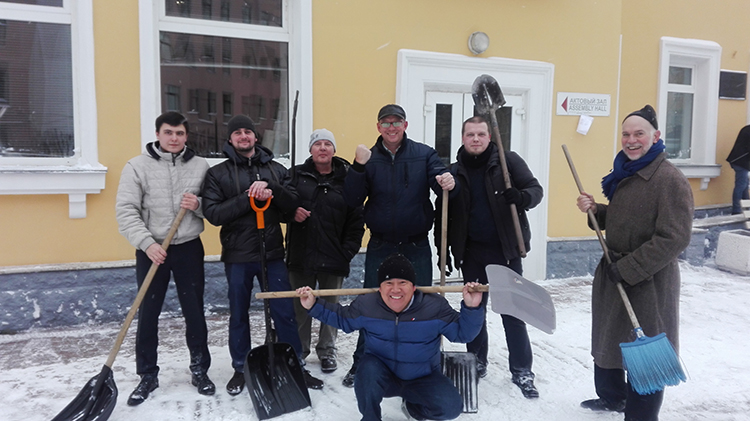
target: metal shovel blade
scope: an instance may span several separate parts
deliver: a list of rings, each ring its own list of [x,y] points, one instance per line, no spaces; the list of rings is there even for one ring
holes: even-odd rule
[[[275,417],[311,406],[311,402],[299,360],[292,346],[286,343],[270,343],[252,349],[246,357],[244,367],[244,376],[258,419],[263,420]]]
[[[493,264],[486,267],[490,288],[490,298],[492,311],[499,314],[505,314],[513,316],[549,334],[553,333],[556,327],[556,316],[554,304],[548,292],[542,287],[526,279],[507,267]]]
[[[52,421],[104,421],[108,420],[115,406],[117,400],[118,392],[113,376],[112,370],[105,365],[100,373],[89,380],[79,393]]]
[[[472,97],[478,112],[480,115],[489,114],[493,112],[506,103],[501,89],[495,78],[487,74],[483,74],[476,78],[472,87]]]
[[[450,379],[458,390],[462,398],[463,407],[462,413],[478,413],[478,396],[477,392],[478,382],[476,355],[470,352],[453,352],[443,351],[441,357],[441,362],[443,374]]]

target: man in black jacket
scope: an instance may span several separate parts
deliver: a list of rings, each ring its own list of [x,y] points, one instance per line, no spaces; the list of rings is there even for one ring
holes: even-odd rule
[[[526,249],[530,250],[530,231],[525,211],[539,205],[543,196],[543,189],[522,158],[514,152],[506,151],[505,156],[512,186],[506,189],[499,157],[498,148],[491,140],[488,121],[481,117],[472,117],[464,122],[462,129],[462,147],[458,150],[457,161],[449,167],[461,186],[461,192],[449,201],[448,245],[453,253],[456,268],[461,268],[464,282],[488,283],[485,267],[490,264],[501,264],[522,275],[522,264],[511,214],[510,203],[516,204]],[[525,323],[511,315],[502,315],[509,355],[509,364],[513,382],[519,386],[525,397],[534,398],[539,396],[533,382],[532,353]],[[466,348],[477,356],[479,377],[484,377],[487,371],[488,337],[485,319],[484,326],[477,337]],[[487,294],[484,294],[483,305],[486,309]],[[436,230],[436,244],[439,244],[439,234]],[[439,199],[436,205],[442,205]]]
[[[735,173],[735,183],[732,196],[732,214],[742,214],[741,200],[746,199],[750,199],[750,194],[748,191],[750,168],[750,124],[740,130],[733,147],[727,159]]]
[[[350,207],[346,205],[343,195],[344,180],[350,164],[345,160],[335,156],[336,146],[334,135],[328,129],[314,130],[310,138],[310,157],[302,164],[293,168],[291,185],[295,188],[300,198],[301,204],[296,210],[293,223],[288,224],[287,237],[287,264],[292,288],[297,289],[306,286],[313,288],[318,285],[320,289],[339,289],[349,272],[351,260],[359,250],[364,231],[364,226],[361,207]],[[336,371],[336,340],[338,329],[321,323],[316,350],[323,373]],[[311,318],[298,300],[294,300],[296,317],[303,350],[302,357],[306,358],[310,354],[311,338]],[[327,302],[338,303],[338,296],[325,297]]]
[[[274,161],[272,151],[257,143],[257,136],[252,120],[244,115],[237,115],[228,121],[229,140],[223,150],[228,159],[208,170],[202,191],[204,216],[212,225],[221,226],[220,237],[222,248],[221,259],[224,263],[229,288],[228,293],[230,308],[229,333],[229,348],[235,373],[226,386],[230,395],[240,394],[244,387],[244,360],[251,347],[249,312],[254,277],[260,278],[260,238],[256,223],[256,213],[251,207],[248,197],[253,197],[261,208],[267,200],[273,197],[270,207],[265,211],[265,229],[267,272],[270,291],[289,291],[290,285],[284,259],[283,235],[280,224],[286,215],[293,215],[298,203],[298,196],[293,187],[289,185],[290,177],[285,167]],[[271,301],[270,310],[279,341],[289,343],[301,359],[302,349],[297,330],[292,299],[276,299]],[[305,371],[305,379],[309,388],[322,388],[323,383]]]

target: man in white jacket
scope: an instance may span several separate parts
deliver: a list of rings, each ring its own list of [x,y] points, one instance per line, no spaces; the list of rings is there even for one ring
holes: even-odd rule
[[[176,112],[167,112],[158,117],[155,124],[157,141],[147,144],[145,152],[129,161],[122,171],[116,202],[116,216],[120,232],[136,249],[136,273],[139,289],[152,263],[160,265],[139,310],[136,338],[136,368],[141,380],[126,402],[132,406],[141,404],[158,386],[157,348],[158,344],[158,320],[172,273],[186,326],[186,340],[190,354],[190,367],[192,382],[200,394],[211,395],[215,394],[215,385],[207,375],[211,360],[207,342],[207,328],[204,315],[204,249],[199,236],[204,228],[201,200],[197,195],[209,166],[206,160],[185,146],[188,137],[189,125],[184,116]],[[175,235],[167,252],[160,247],[181,207],[188,210]]]

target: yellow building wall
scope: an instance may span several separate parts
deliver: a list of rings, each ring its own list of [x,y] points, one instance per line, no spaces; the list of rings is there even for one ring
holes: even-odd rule
[[[555,103],[549,104],[552,109],[549,184],[545,197],[548,213],[548,233],[533,233],[550,237],[591,236],[583,215],[575,207],[577,192],[561,150],[562,143],[569,146],[585,188],[601,200],[599,181],[609,170],[619,143],[619,122],[624,115],[648,102],[656,105],[659,38],[665,36],[711,40],[723,45],[721,69],[747,71],[750,66],[747,20],[750,4],[741,0],[725,0],[720,6],[697,0],[646,1],[552,0],[478,0],[469,2],[424,0],[383,0],[378,2],[313,0],[313,92],[299,92],[313,97],[314,128],[326,127],[336,134],[339,155],[352,161],[356,144],[372,145],[377,137],[375,116],[380,107],[395,100],[398,50],[407,49],[471,55],[466,42],[472,31],[483,31],[490,36],[490,48],[478,57],[499,57],[547,62],[555,65],[553,101],[558,92],[610,94],[613,102],[610,117],[597,117],[586,137],[575,132],[578,116],[555,116]],[[114,214],[115,197],[121,169],[128,159],[140,153],[140,119],[138,21],[138,2],[94,3],[94,23],[99,149],[99,161],[108,168],[106,187],[101,194],[87,196],[87,218],[69,220],[67,195],[0,196],[0,266],[121,260],[133,258],[133,249],[118,232]],[[723,164],[736,135],[747,119],[747,101],[719,101],[717,163]],[[733,178],[732,170],[725,164],[721,176],[711,181],[708,190],[700,191],[697,181],[692,181],[697,205],[729,203]],[[219,254],[218,229],[207,224],[203,239],[207,254]],[[622,34],[622,69],[618,60]]]

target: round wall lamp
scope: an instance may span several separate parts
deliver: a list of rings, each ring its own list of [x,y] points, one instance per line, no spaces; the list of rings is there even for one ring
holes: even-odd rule
[[[477,32],[472,33],[468,39],[468,45],[469,49],[473,54],[477,55],[482,53],[486,51],[489,46],[489,37],[486,33],[477,31]]]

